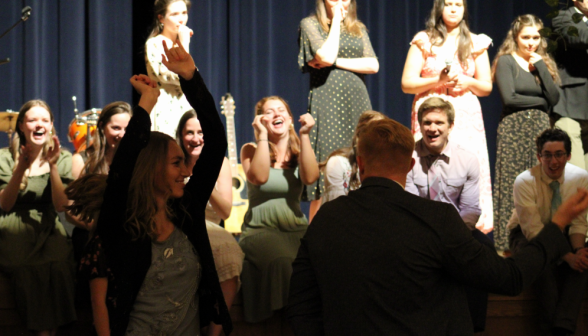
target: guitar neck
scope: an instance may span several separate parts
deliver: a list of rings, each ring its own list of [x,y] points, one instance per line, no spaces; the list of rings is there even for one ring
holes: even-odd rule
[[[234,116],[232,115],[229,116],[225,115],[226,119],[227,133],[228,149],[228,153],[231,170],[232,176],[238,175],[237,166],[238,168],[237,152],[236,137],[234,121]]]

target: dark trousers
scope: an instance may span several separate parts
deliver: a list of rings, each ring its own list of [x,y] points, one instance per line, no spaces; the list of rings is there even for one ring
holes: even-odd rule
[[[474,332],[481,332],[485,330],[488,300],[488,292],[470,287],[465,286],[465,289],[471,318],[474,328]],[[494,242],[486,235],[477,229],[473,229],[472,234],[473,238],[495,251]]]
[[[581,308],[584,291],[587,286],[588,280],[588,272],[581,273],[574,270],[569,266],[567,262],[563,261],[549,265],[543,273],[538,277],[533,286],[535,294],[541,306],[542,320],[544,329],[559,328],[563,328],[573,333],[576,329],[577,319]],[[511,250],[514,254],[528,243],[527,239],[523,234],[521,229],[518,227],[510,231],[509,239],[509,243]]]

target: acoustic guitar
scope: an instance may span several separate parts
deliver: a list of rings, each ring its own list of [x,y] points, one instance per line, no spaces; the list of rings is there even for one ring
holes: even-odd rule
[[[240,233],[243,220],[248,208],[248,204],[245,174],[242,165],[238,163],[237,154],[236,134],[234,122],[235,106],[234,100],[229,92],[221,99],[221,109],[226,118],[227,137],[228,145],[228,157],[232,174],[233,200],[233,205],[230,217],[225,222],[225,229],[232,233]]]

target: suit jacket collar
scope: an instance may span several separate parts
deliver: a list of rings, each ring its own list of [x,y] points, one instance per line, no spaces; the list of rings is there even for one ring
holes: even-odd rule
[[[361,189],[364,189],[365,187],[376,186],[384,187],[392,189],[398,189],[394,191],[405,191],[404,187],[399,183],[393,180],[387,178],[381,177],[369,177],[362,181]]]

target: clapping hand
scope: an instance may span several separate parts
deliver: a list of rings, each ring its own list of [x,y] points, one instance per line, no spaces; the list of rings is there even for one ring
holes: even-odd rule
[[[173,47],[169,50],[165,40],[162,41],[165,54],[166,55],[162,55],[162,63],[171,71],[179,75],[186,80],[191,80],[196,69],[194,61],[191,55],[187,52],[179,39],[176,39],[177,47]]]
[[[157,101],[160,92],[155,81],[151,79],[147,76],[142,74],[143,75],[135,75],[130,78],[130,82],[135,89],[141,96],[139,103],[139,105],[150,114]]]
[[[301,114],[299,121],[301,123],[301,127],[299,131],[299,132],[301,136],[304,134],[309,134],[312,128],[315,124],[315,121],[311,114],[307,113],[302,115]]]
[[[58,160],[60,155],[61,149],[60,143],[58,138],[56,135],[52,135],[53,145],[46,154],[45,158],[47,162],[51,165],[52,165],[56,164]]]
[[[268,133],[266,125],[267,121],[265,119],[265,115],[257,115],[254,119],[252,125],[254,129],[255,137],[258,140],[263,139],[267,140],[268,138]]]

